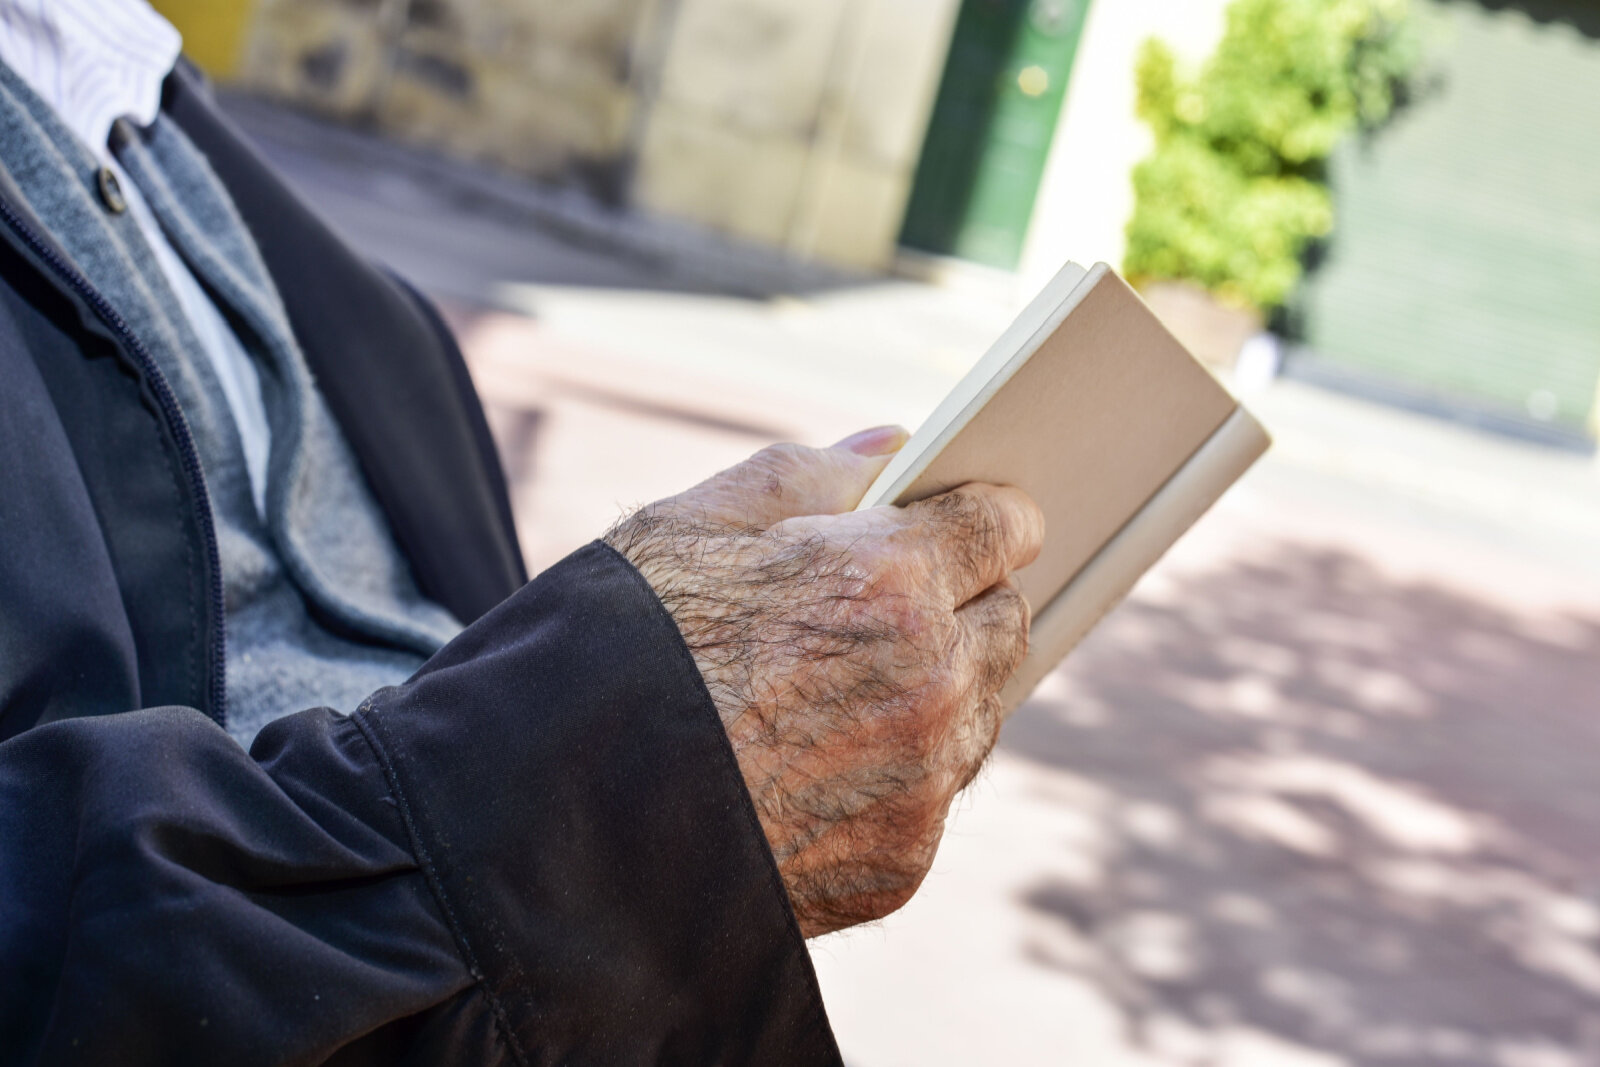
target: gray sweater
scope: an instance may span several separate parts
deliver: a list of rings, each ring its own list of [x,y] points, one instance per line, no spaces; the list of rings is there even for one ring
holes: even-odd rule
[[[14,73],[0,64],[0,161],[61,248],[144,342],[174,390],[200,454],[217,529],[226,601],[228,730],[247,746],[261,727],[283,712],[321,704],[348,712],[375,689],[402,681],[461,628],[449,612],[421,595],[353,456],[317,391],[256,246],[215,173],[179,130],[161,118],[143,130],[119,122],[111,148],[146,199],[173,246],[216,301],[259,368],[272,434],[264,520],[253,502],[242,446],[220,384],[135,220],[109,210],[97,191],[97,160]]]

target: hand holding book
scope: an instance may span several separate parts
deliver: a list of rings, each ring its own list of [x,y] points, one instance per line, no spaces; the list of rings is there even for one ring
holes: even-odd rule
[[[1027,606],[1009,574],[1035,559],[1043,536],[1042,517],[1027,496],[1016,489],[974,484],[901,508],[847,511],[888,460],[843,448],[813,449],[779,444],[684,493],[641,510],[607,535],[653,586],[680,629],[719,715],[806,937],[884,916],[911,897],[932,861],[950,804],[991,751],[1004,716],[998,693],[1026,652]],[[904,436],[868,434],[840,445],[895,448]]]
[[[829,450],[777,445],[683,493],[640,510],[606,535],[652,585],[677,624],[722,721],[803,933],[808,937],[884,916],[908,900],[930,867],[951,802],[986,758],[1008,713],[1135,580],[1266,447],[1265,433],[1166,332],[1122,280],[1102,266],[1065,269],[909,441],[892,428],[858,434]]]

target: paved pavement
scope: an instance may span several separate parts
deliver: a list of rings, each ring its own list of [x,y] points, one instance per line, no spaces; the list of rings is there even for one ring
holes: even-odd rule
[[[907,909],[872,928],[824,939],[812,946],[837,1033],[854,1067],[939,1064],[1427,1065],[1600,1066],[1600,473],[1592,459],[1536,448],[1280,381],[1249,399],[1278,438],[1274,452],[1205,518],[1014,718],[989,769],[963,801],[929,882]],[[671,492],[777,438],[824,442],[878,421],[918,422],[1006,320],[1020,295],[998,286],[942,290],[905,282],[831,276],[727,246],[666,223],[617,218],[558,192],[533,190],[236,100],[267,151],[349,237],[441,297],[462,338],[507,461],[529,561],[541,567],[592,537],[627,507]]]

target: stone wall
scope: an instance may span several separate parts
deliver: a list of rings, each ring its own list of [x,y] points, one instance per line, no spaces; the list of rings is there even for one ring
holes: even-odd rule
[[[626,202],[810,258],[861,268],[884,268],[891,258],[959,0],[260,0],[237,77],[251,88],[340,119],[371,124],[386,134],[542,179],[580,181],[608,202]]]
[[[648,208],[786,249],[799,256],[863,268],[882,268],[891,260],[957,6],[956,0],[681,0],[672,22],[661,83],[649,106],[635,195]]]
[[[648,0],[261,0],[238,74],[243,85],[338,118],[370,123],[386,134],[543,179],[580,178],[606,194],[616,191],[615,170],[629,158],[636,53],[641,32],[653,21]]]

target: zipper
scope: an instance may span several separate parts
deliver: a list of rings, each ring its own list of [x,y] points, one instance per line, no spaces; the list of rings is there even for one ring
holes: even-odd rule
[[[8,202],[0,198],[0,218],[74,291],[87,302],[127,348],[150,384],[159,407],[176,442],[184,472],[199,507],[199,524],[209,579],[212,615],[207,684],[209,717],[224,727],[226,723],[225,651],[225,606],[218,547],[211,505],[198,452],[172,389],[151,355],[117,310],[70,264],[61,257]]]

